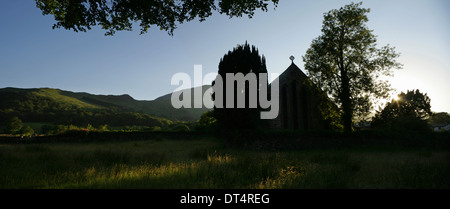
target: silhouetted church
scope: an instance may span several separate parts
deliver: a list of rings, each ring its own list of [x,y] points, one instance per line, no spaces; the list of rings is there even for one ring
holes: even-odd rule
[[[299,67],[294,64],[294,57],[291,57],[292,63],[277,79],[279,80],[279,116],[271,121],[271,128],[278,129],[312,130],[315,129],[327,129],[329,126],[323,119],[318,107],[322,98],[318,94],[316,89],[311,86],[312,84],[307,76],[301,71]]]

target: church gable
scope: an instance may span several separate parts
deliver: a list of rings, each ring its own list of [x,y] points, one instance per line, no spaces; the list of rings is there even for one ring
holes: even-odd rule
[[[320,98],[310,86],[308,77],[292,62],[292,63],[278,78],[280,92],[279,93],[279,114],[277,118],[272,121],[272,128],[279,129],[309,130],[316,129],[324,129],[328,126],[325,125],[318,107],[320,103]]]

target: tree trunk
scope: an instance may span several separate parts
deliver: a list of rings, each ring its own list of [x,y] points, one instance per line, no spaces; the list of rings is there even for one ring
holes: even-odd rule
[[[350,93],[349,79],[346,71],[345,70],[341,70],[342,89],[341,98],[344,114],[343,113],[344,131],[348,133],[352,131],[352,119],[353,115],[352,104]]]
[[[353,131],[352,130],[352,125],[353,111],[351,98],[350,87],[350,81],[347,72],[345,68],[344,59],[343,44],[340,44],[339,51],[340,49],[339,64],[341,76],[341,84],[342,86],[341,99],[344,115],[343,113],[344,132],[348,133]]]

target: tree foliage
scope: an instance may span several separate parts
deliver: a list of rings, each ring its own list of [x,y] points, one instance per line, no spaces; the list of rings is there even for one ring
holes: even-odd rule
[[[256,47],[246,43],[243,45],[239,45],[231,51],[230,51],[220,60],[218,73],[223,80],[223,93],[222,91],[224,108],[217,108],[217,100],[214,99],[217,92],[213,92],[213,99],[215,100],[214,115],[217,121],[219,128],[230,129],[255,129],[261,126],[262,122],[260,119],[260,112],[262,109],[258,103],[256,108],[250,108],[249,101],[250,87],[248,82],[245,82],[245,85],[238,85],[236,81],[234,82],[234,86],[227,86],[226,74],[234,74],[241,73],[245,76],[254,73],[256,76],[257,82],[257,86],[259,86],[259,73],[267,73],[266,61],[264,56],[260,56]],[[234,89],[234,108],[227,108],[225,104],[227,103],[226,95],[226,91],[232,88]],[[245,108],[237,108],[237,102],[238,94],[245,94]],[[259,100],[259,87],[257,87],[256,101],[260,101]],[[215,86],[215,80],[212,85]]]
[[[387,98],[389,95],[390,87],[387,81],[381,81],[380,76],[392,76],[392,69],[401,68],[401,65],[395,59],[400,55],[395,52],[393,47],[387,46],[377,48],[377,38],[367,26],[368,19],[366,14],[370,12],[370,9],[360,8],[362,3],[352,3],[339,9],[332,10],[325,14],[323,22],[322,33],[319,37],[313,40],[303,59],[305,63],[305,67],[312,81],[330,96],[333,100],[343,111],[342,117],[345,131],[351,131],[353,120],[365,117],[369,111],[373,109],[374,100],[378,98]]]
[[[19,132],[22,128],[23,127],[23,123],[22,120],[15,116],[13,117],[11,117],[6,123],[6,127],[5,132],[9,134],[15,134]]]
[[[36,6],[42,10],[43,15],[53,15],[57,22],[52,28],[60,28],[71,29],[77,32],[82,31],[90,30],[92,26],[99,25],[106,31],[106,35],[112,35],[117,31],[132,30],[134,22],[138,22],[141,29],[141,34],[146,33],[151,26],[156,26],[172,35],[178,24],[191,21],[197,18],[202,21],[211,16],[215,10],[221,14],[225,14],[230,17],[240,17],[246,14],[250,19],[257,10],[267,11],[269,2],[277,6],[279,0],[221,0],[217,1],[211,0],[109,0],[111,1],[103,0],[36,0]]]
[[[418,130],[423,129],[427,129],[428,127],[426,120],[432,115],[430,102],[431,102],[430,98],[425,94],[422,93],[418,90],[414,90],[412,91],[407,91],[406,94],[402,92],[398,95],[398,99],[394,99],[390,102],[387,103],[383,110],[379,111],[374,117],[372,122],[372,126],[377,127],[384,127],[397,128]]]
[[[30,126],[26,125],[28,126],[24,126],[19,130],[18,134],[19,134],[23,136],[31,136],[35,133],[34,128],[33,130]]]
[[[198,122],[198,127],[199,129],[208,131],[215,128],[217,120],[216,119],[214,116],[214,111],[207,111],[202,114]]]
[[[450,114],[446,112],[441,112],[437,113],[434,113],[430,116],[429,121],[430,124],[450,124]]]

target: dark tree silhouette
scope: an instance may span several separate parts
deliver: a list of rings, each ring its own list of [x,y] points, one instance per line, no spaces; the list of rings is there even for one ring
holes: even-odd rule
[[[255,129],[261,127],[262,123],[260,119],[260,113],[262,109],[259,103],[259,88],[260,84],[259,79],[259,73],[267,73],[266,62],[264,56],[260,56],[258,51],[255,46],[250,46],[247,42],[243,45],[239,45],[231,51],[230,51],[220,60],[218,73],[223,80],[223,108],[217,108],[218,100],[215,99],[217,92],[213,92],[213,98],[215,102],[214,113],[214,117],[216,118],[219,128],[241,130]],[[233,86],[227,86],[226,75],[228,73],[236,75],[237,73],[241,73],[245,76],[254,73],[257,79],[257,93],[256,98],[258,103],[256,108],[250,108],[249,103],[249,97],[252,92],[250,92],[251,88],[248,82],[245,82],[245,85],[238,85],[236,81]],[[234,87],[234,108],[226,108],[227,99],[226,98],[226,90]],[[245,94],[245,108],[237,108],[237,102],[238,94]],[[213,86],[214,86],[217,80],[213,82]]]
[[[22,129],[23,125],[22,120],[17,117],[11,117],[6,123],[6,127],[5,132],[9,134],[13,134],[17,133]]]
[[[215,129],[217,119],[214,117],[214,112],[215,111],[211,110],[203,113],[198,121],[198,123],[197,128],[202,131],[209,132],[214,131]]]
[[[344,130],[349,133],[352,129],[353,120],[357,117],[361,118],[366,115],[373,107],[373,100],[379,98],[387,98],[390,89],[387,81],[382,81],[378,80],[380,75],[391,76],[393,68],[401,68],[401,65],[394,60],[399,56],[391,47],[387,46],[380,48],[376,48],[376,38],[365,24],[368,20],[366,13],[370,12],[370,9],[360,8],[361,3],[353,3],[337,10],[332,10],[324,15],[322,31],[322,35],[312,41],[311,45],[303,59],[305,63],[305,68],[308,72],[310,79],[325,92],[329,95],[332,100],[343,110],[342,118],[344,125]]]
[[[433,113],[430,118],[429,121],[430,124],[450,124],[450,114],[446,112],[441,112],[437,113]]]
[[[34,134],[35,132],[31,127],[27,125],[28,126],[24,126],[18,131],[18,135],[19,134],[22,136],[30,136]]]
[[[131,30],[134,22],[140,22],[141,34],[148,31],[151,26],[155,26],[166,31],[171,35],[178,25],[198,18],[201,22],[212,15],[213,11],[217,11],[221,14],[225,14],[230,17],[241,17],[246,14],[251,19],[257,9],[264,11],[268,10],[268,2],[272,2],[276,8],[279,0],[221,0],[217,1],[211,0],[108,0],[75,0],[71,1],[65,0],[36,0],[36,6],[42,10],[43,15],[53,15],[57,22],[52,28],[59,28],[72,29],[76,32],[90,30],[92,26],[101,25],[102,29],[107,30],[106,35],[113,35],[116,31]]]
[[[414,90],[412,91],[407,91],[406,94],[402,92],[398,95],[398,99],[394,99],[390,102],[387,103],[383,110],[379,111],[374,117],[372,122],[372,126],[377,127],[381,127],[408,129],[418,130],[429,129],[426,121],[432,114],[431,110],[430,99],[427,95],[422,93],[418,90]]]

